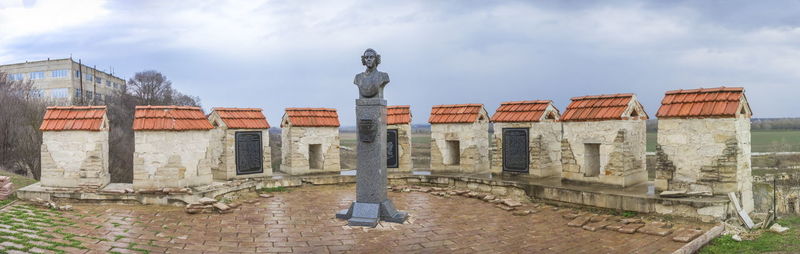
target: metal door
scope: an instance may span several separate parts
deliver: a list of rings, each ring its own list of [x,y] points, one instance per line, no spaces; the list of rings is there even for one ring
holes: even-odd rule
[[[237,175],[254,174],[263,172],[263,159],[262,132],[258,131],[252,131],[248,132],[235,132],[236,171]]]
[[[505,128],[502,130],[503,138],[503,145],[502,149],[503,153],[503,171],[520,172],[528,172],[530,159],[529,148],[529,130],[525,128]]]

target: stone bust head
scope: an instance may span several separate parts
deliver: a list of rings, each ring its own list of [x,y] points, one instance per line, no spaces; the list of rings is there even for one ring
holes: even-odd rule
[[[370,48],[369,48],[364,51],[364,52],[361,57],[361,59],[362,65],[367,66],[367,68],[371,69],[376,68],[381,62],[381,56],[374,50]]]

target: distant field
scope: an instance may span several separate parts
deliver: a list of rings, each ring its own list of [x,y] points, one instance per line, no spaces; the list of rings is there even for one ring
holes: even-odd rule
[[[751,131],[751,140],[752,152],[772,152],[777,148],[783,152],[800,152],[800,131],[789,130],[785,131]],[[657,134],[653,132],[649,132],[647,135],[647,152],[655,152],[655,147],[657,140]],[[784,146],[774,146],[773,143],[780,143]]]

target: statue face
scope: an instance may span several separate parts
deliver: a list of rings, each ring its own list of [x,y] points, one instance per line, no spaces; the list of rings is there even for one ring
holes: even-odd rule
[[[365,52],[365,53],[363,56],[364,65],[368,67],[368,68],[372,68],[376,67],[376,55],[374,52],[368,51],[369,52]]]

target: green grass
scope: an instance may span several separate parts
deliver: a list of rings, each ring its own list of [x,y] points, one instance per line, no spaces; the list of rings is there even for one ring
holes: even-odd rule
[[[17,189],[39,182],[34,179],[19,175],[9,172],[1,170],[0,171],[0,176],[10,176],[15,189]]]
[[[785,144],[785,147],[779,150],[787,152],[800,152],[800,131],[790,130],[776,130],[774,131],[751,131],[751,146],[752,152],[773,152],[775,149],[774,143],[781,143]],[[651,132],[647,132],[647,152],[655,152],[655,148],[657,140],[657,133]]]
[[[762,253],[769,252],[792,253],[800,253],[800,230],[797,228],[800,227],[800,217],[788,217],[778,220],[779,224],[785,227],[789,227],[790,230],[781,234],[770,232],[766,232],[756,239],[748,241],[737,242],[729,236],[723,236],[713,240],[698,252],[702,254],[731,253]]]

